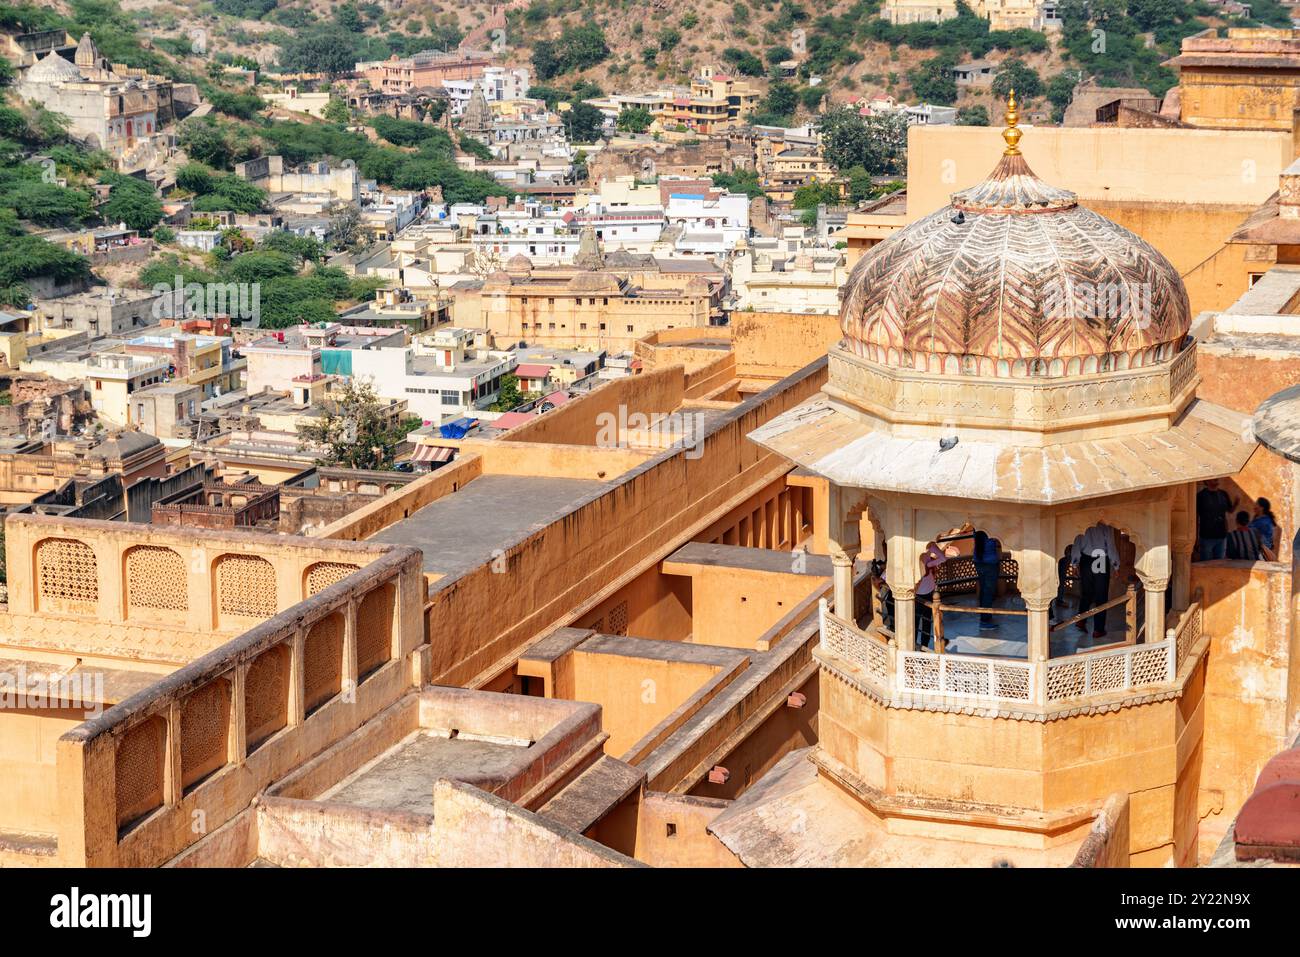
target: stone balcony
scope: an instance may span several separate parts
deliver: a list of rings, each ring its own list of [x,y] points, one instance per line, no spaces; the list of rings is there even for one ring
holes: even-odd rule
[[[1208,642],[1202,639],[1200,606],[1195,604],[1185,611],[1161,641],[1077,652],[1040,662],[1010,657],[902,650],[874,627],[865,631],[833,614],[823,600],[821,607],[821,643],[813,653],[824,668],[889,708],[951,711],[1041,721],[1084,713],[1098,713],[1179,696]]]

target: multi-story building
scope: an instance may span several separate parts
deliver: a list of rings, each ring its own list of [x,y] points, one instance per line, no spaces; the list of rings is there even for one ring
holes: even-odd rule
[[[71,62],[52,49],[40,60],[22,72],[15,86],[16,94],[68,117],[70,133],[94,147],[108,151],[122,170],[136,169],[157,146],[160,118],[172,113],[170,81],[119,65],[111,65],[101,57],[92,39],[87,34],[82,37]]]
[[[691,249],[710,252],[723,252],[732,250],[738,241],[748,237],[750,205],[749,196],[687,185],[679,187],[674,183],[661,181],[661,187],[667,190],[665,215],[669,225],[680,227],[676,245],[679,250]]]
[[[592,199],[584,209],[567,214],[571,216],[570,223],[575,229],[590,228],[607,249],[643,249],[648,251],[651,245],[659,241],[665,224],[665,213],[663,207],[656,204],[641,206],[627,205],[611,207]]]
[[[1191,126],[1210,129],[1291,130],[1293,111],[1300,106],[1300,29],[1257,29],[1231,28],[1225,37],[1210,29],[1182,40],[1180,54],[1165,64],[1178,70],[1177,103],[1180,111],[1174,117]]]
[[[365,349],[402,348],[408,342],[405,328],[346,326],[336,323],[319,325],[303,325],[270,333],[244,345],[241,351],[247,362],[246,390],[249,395],[256,395],[266,390],[288,392],[297,378],[321,375],[352,375],[352,356]]]
[[[664,276],[659,288],[648,288],[606,270],[569,269],[533,273],[526,263],[513,262],[485,279],[480,293],[481,324],[498,343],[526,342],[550,347],[579,348],[610,352],[630,349],[637,340],[662,329],[708,325],[712,315],[712,294],[708,281],[696,275]]]
[[[972,0],[969,6],[976,15],[989,21],[990,30],[1030,29],[1044,32],[1059,30],[1062,25],[1056,0]],[[881,18],[896,25],[915,23],[935,23],[954,18],[958,13],[956,0],[886,0],[880,12]]]
[[[487,102],[507,102],[526,98],[530,85],[530,74],[526,68],[507,68],[499,66],[488,66],[478,78],[446,79],[442,81],[442,87],[447,92],[452,115],[459,116],[463,113],[477,84],[481,89]]]
[[[756,145],[756,167],[761,185],[769,199],[775,202],[789,203],[793,200],[795,191],[800,187],[812,183],[825,183],[833,181],[836,175],[835,170],[816,147],[802,146],[784,146],[767,139],[760,139]]]
[[[788,253],[776,242],[761,243],[755,240],[752,248],[737,251],[731,265],[733,310],[834,315],[840,309],[840,289],[848,275],[843,252],[836,250],[801,249]]]
[[[355,69],[370,85],[372,90],[388,93],[405,93],[415,88],[441,88],[444,81],[477,80],[493,62],[493,55],[489,52],[457,51],[447,53],[426,51],[401,59],[395,54],[387,60],[358,62]]]

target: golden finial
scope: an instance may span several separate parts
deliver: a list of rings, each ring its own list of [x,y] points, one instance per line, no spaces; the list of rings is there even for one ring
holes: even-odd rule
[[[1005,118],[1007,125],[1002,134],[1007,146],[1004,152],[1005,156],[1020,155],[1018,143],[1023,134],[1017,127],[1018,121],[1018,111],[1014,88],[1008,94]]]

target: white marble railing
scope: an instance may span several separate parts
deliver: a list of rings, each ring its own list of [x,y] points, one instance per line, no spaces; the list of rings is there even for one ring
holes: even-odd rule
[[[821,648],[887,695],[912,698],[959,698],[990,702],[1048,706],[1066,701],[1171,684],[1200,635],[1201,615],[1198,605],[1188,610],[1166,640],[1155,644],[1128,645],[1102,651],[1080,653],[1039,663],[1011,658],[900,650],[884,639],[832,614],[824,600],[820,606]]]
[[[930,693],[998,701],[1033,702],[1038,664],[1022,660],[924,652],[903,652],[898,655],[896,688],[903,693]]]
[[[1175,677],[1174,641],[1167,640],[1153,644],[1129,645],[1106,651],[1086,652],[1046,662],[1045,696],[1048,703],[1172,682]]]
[[[871,680],[883,689],[888,689],[891,670],[892,647],[876,636],[862,631],[852,624],[832,614],[828,609],[827,601],[823,599],[819,606],[822,646],[833,655],[856,666]]]

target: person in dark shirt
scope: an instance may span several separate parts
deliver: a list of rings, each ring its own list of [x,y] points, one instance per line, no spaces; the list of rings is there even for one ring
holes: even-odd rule
[[[978,529],[974,534],[974,545],[972,557],[977,576],[979,607],[988,608],[992,607],[996,599],[1001,557],[1001,544],[999,540],[991,537],[984,531]],[[997,626],[993,619],[993,615],[985,613],[980,616],[979,629],[983,631],[995,630]]]
[[[1276,539],[1277,525],[1276,518],[1271,510],[1271,503],[1267,498],[1261,497],[1256,500],[1254,514],[1250,524],[1251,528],[1255,530],[1264,546],[1273,551],[1277,551]]]
[[[1231,560],[1249,561],[1274,560],[1274,552],[1262,543],[1258,533],[1250,525],[1250,515],[1243,510],[1236,513],[1236,526],[1226,539],[1226,557]]]
[[[1227,515],[1235,508],[1238,502],[1221,489],[1217,479],[1209,479],[1198,493],[1196,501],[1198,539],[1200,544],[1200,560],[1205,561],[1224,558],[1228,532],[1227,525]]]

